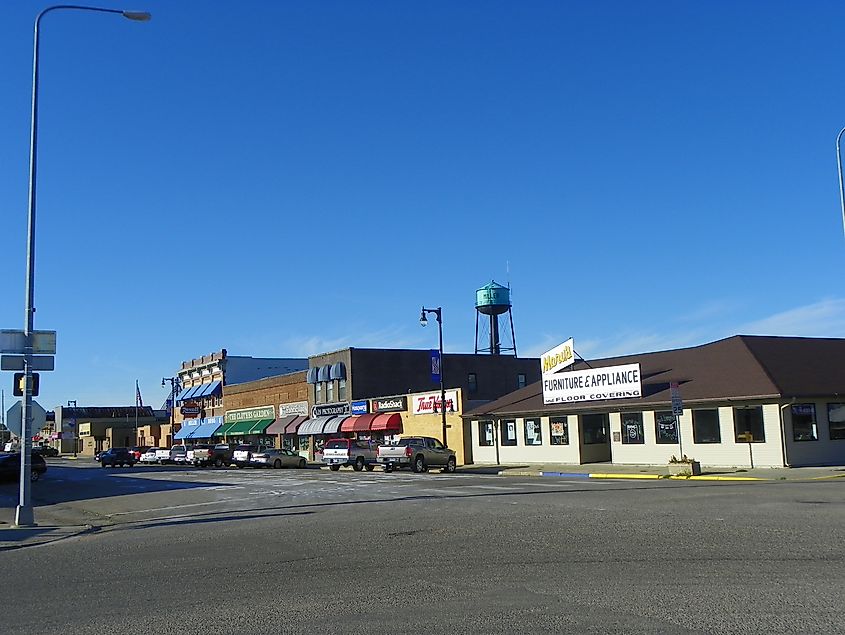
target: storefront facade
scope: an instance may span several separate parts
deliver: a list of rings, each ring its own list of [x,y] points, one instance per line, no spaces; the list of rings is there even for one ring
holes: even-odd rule
[[[227,443],[252,444],[275,448],[276,440],[275,435],[267,434],[267,430],[276,418],[274,405],[226,411],[222,425],[213,433],[213,437]]]
[[[789,338],[750,336],[736,336],[696,347],[591,361],[587,367],[583,362],[544,377],[542,381],[473,410],[464,418],[469,422],[473,456],[476,463],[548,463],[579,464],[601,462],[620,464],[664,465],[683,454],[709,467],[769,467],[842,464],[845,460],[845,380],[845,370],[839,362],[845,355],[845,340],[825,338]],[[638,387],[622,390],[616,380],[636,365]],[[580,389],[585,376],[601,387]],[[572,401],[547,403],[558,397]]]

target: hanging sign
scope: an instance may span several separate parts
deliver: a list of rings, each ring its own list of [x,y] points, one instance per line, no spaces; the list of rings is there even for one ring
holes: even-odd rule
[[[642,396],[640,365],[638,363],[544,375],[542,379],[544,404],[631,398],[638,398]]]

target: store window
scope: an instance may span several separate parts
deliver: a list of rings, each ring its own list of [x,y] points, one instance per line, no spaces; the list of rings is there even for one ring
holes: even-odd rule
[[[734,408],[734,417],[735,439],[737,443],[756,442],[765,442],[765,435],[763,423],[763,416],[762,405],[742,408]]]
[[[485,447],[494,446],[494,426],[493,421],[478,421],[479,445]]]
[[[517,383],[517,387],[518,389],[523,388],[527,385],[527,378],[526,374],[522,373],[519,373],[517,377],[518,379]]]
[[[583,429],[583,441],[584,445],[599,444],[606,444],[608,438],[609,418],[607,414],[590,414],[581,416],[581,420]]]
[[[663,411],[661,412],[655,412],[655,431],[657,444],[678,444],[678,432],[676,416],[670,411]]]
[[[818,440],[818,436],[816,416],[815,404],[793,404],[791,408],[793,435],[794,441],[814,441]]]
[[[322,383],[315,383],[315,403],[323,403],[323,387]]]
[[[533,446],[537,446],[542,445],[542,439],[540,421],[539,419],[524,419],[524,432],[526,445]]]
[[[623,444],[644,444],[644,430],[642,413],[622,413],[622,425],[621,436]]]
[[[346,379],[339,379],[338,382],[338,401],[346,401],[347,397]]]
[[[551,445],[569,445],[568,428],[568,421],[566,417],[554,417],[550,419],[550,435]]]
[[[327,403],[334,403],[334,381],[329,381],[326,385],[326,397]]]
[[[719,413],[717,409],[692,410],[693,422],[693,440],[695,444],[721,443]]]
[[[469,373],[467,377],[468,387],[468,391],[470,395],[476,394],[478,390],[477,377],[476,373]]]
[[[500,420],[500,437],[502,446],[517,446],[517,437],[515,420]]]
[[[830,440],[841,440],[845,439],[845,404],[841,403],[829,403],[827,406],[828,412],[829,432]]]

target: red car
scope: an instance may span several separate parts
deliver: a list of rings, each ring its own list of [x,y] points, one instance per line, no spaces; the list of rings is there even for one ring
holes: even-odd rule
[[[151,446],[134,446],[129,449],[129,453],[133,456],[136,461],[140,461],[141,455],[142,455],[149,450]]]

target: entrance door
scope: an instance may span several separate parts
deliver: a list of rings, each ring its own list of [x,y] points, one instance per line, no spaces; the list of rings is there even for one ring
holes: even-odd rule
[[[609,414],[588,414],[579,416],[579,422],[581,462],[586,463],[609,462],[611,457]]]

